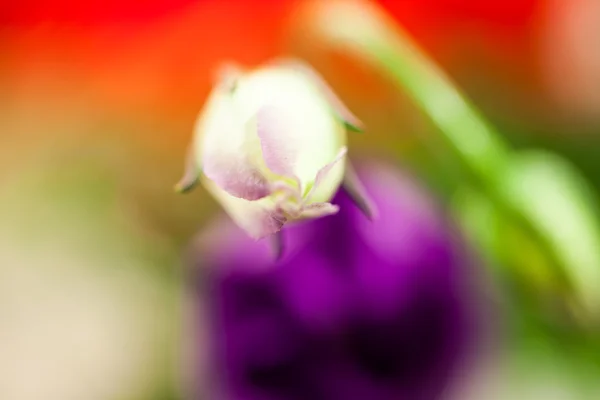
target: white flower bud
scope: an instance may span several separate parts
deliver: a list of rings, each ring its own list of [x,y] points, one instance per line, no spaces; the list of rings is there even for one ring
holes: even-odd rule
[[[220,77],[196,123],[194,142],[191,150],[187,173],[179,187],[182,191],[192,186],[198,176],[203,185],[218,201],[233,220],[251,236],[258,239],[278,232],[285,223],[334,214],[339,208],[329,202],[343,181],[346,159],[346,128],[356,129],[359,123],[325,84],[310,68],[295,62],[272,63],[249,73],[230,68]]]

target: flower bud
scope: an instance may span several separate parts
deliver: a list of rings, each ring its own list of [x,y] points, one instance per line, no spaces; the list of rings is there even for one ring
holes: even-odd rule
[[[346,161],[346,127],[356,128],[358,122],[320,78],[307,66],[288,61],[269,64],[254,71],[245,72],[233,67],[224,70],[198,118],[186,176],[179,185],[179,190],[184,191],[193,184],[201,173],[200,181],[236,223],[252,237],[258,239],[278,232],[285,223],[335,214],[339,208],[329,202],[343,181]]]

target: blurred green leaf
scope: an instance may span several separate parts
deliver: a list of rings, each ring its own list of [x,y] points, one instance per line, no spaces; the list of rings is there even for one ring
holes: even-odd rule
[[[597,216],[592,212],[594,201],[586,182],[568,163],[557,156],[545,153],[515,153],[456,87],[441,69],[436,66],[401,29],[396,23],[374,4],[361,1],[329,1],[318,3],[313,21],[316,30],[328,43],[353,55],[379,72],[399,91],[409,96],[436,127],[433,137],[423,138],[437,147],[431,156],[431,163],[444,152],[461,171],[454,179],[454,186],[460,190],[455,208],[467,228],[489,258],[499,263],[507,274],[545,297],[559,299],[575,314],[591,320],[600,316],[600,230]]]
[[[592,190],[570,163],[558,156],[551,153],[539,151],[531,151],[515,155],[505,177],[503,189],[507,198],[512,200],[514,207],[522,213],[540,233],[554,250],[558,261],[574,290],[580,297],[581,305],[589,312],[598,312],[597,308],[600,303],[600,227],[597,214],[593,211],[595,202]],[[577,313],[582,310],[572,310]]]

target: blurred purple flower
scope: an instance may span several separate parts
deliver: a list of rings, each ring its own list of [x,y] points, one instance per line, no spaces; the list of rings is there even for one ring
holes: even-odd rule
[[[285,400],[289,399],[334,400],[423,400],[439,398],[466,357],[468,345],[475,339],[468,262],[451,229],[429,197],[411,180],[393,170],[373,167],[362,169],[360,175],[379,212],[379,218],[372,223],[362,215],[342,190],[333,201],[340,206],[340,213],[285,229],[286,255],[275,263],[267,243],[252,241],[231,224],[219,225],[195,249],[202,272],[201,297],[207,302],[211,334],[211,369],[221,395],[215,398],[237,400]]]

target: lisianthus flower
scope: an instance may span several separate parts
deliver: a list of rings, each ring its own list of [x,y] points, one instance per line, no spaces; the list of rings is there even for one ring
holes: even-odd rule
[[[346,163],[346,129],[359,130],[360,123],[316,73],[306,65],[290,60],[281,60],[247,72],[233,66],[224,68],[197,121],[194,140],[190,150],[187,172],[177,189],[184,192],[192,187],[198,178],[236,223],[252,237],[257,239],[278,233],[285,223],[335,214],[339,210],[330,201],[340,185],[345,181]]]
[[[342,189],[332,202],[341,208],[338,214],[287,227],[283,233],[289,251],[277,262],[271,257],[267,243],[253,241],[232,224],[221,223],[203,233],[192,251],[203,283],[198,289],[201,303],[207,304],[211,332],[209,365],[217,385],[209,390],[217,398],[227,400],[285,400],[289,399],[334,400],[423,400],[439,398],[452,380],[452,374],[466,357],[469,339],[473,338],[474,316],[471,312],[468,261],[450,226],[428,196],[410,179],[390,169],[371,167],[359,170],[365,186],[379,212],[379,218],[369,221],[352,203],[351,197]]]

